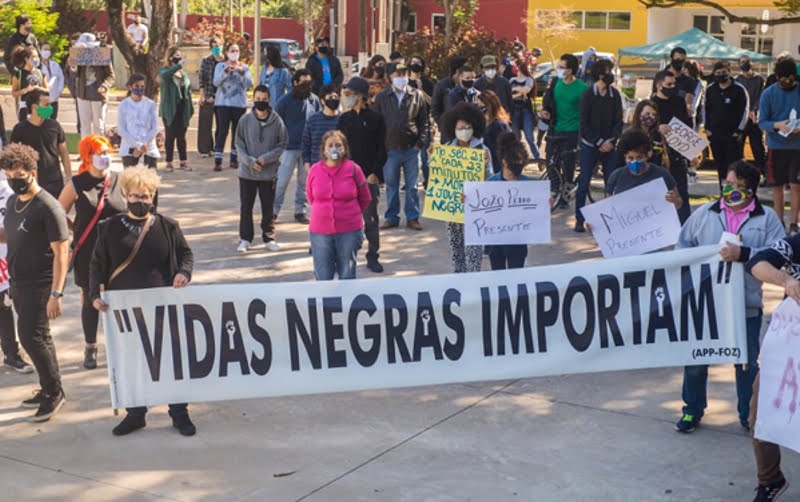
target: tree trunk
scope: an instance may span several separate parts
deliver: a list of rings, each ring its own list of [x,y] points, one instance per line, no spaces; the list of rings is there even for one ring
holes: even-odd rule
[[[159,69],[164,65],[167,53],[174,35],[173,17],[174,13],[173,0],[150,0],[153,12],[158,12],[159,16],[154,16],[150,19],[149,34],[149,51],[145,53],[138,49],[135,42],[126,29],[123,18],[124,10],[123,0],[105,0],[109,18],[109,28],[114,42],[130,67],[133,73],[142,73],[146,78],[146,95],[152,99],[157,99],[159,88]]]
[[[443,4],[445,12],[445,46],[447,47],[450,45],[452,37],[453,21],[453,0],[443,0]]]
[[[367,7],[367,0],[359,0],[359,51],[362,52],[368,52],[367,45],[367,22],[369,18]]]
[[[303,16],[305,45],[304,49],[307,55],[310,55],[312,52],[313,38],[313,29],[311,16],[312,8],[311,4],[311,0],[304,0],[304,18]]]

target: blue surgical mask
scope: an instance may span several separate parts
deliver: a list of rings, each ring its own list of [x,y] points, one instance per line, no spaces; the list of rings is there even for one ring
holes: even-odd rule
[[[636,161],[632,161],[627,164],[627,168],[635,175],[639,175],[644,168],[646,164],[646,162],[642,160],[638,160]]]

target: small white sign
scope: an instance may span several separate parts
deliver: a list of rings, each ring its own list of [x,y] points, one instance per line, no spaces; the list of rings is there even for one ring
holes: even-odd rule
[[[675,206],[665,200],[667,189],[663,179],[659,178],[640,186],[582,208],[582,213],[591,229],[604,257],[608,258],[640,255],[672,245],[677,242],[681,227]]]
[[[540,244],[551,242],[550,208],[548,202],[550,195],[550,181],[516,181],[464,182],[464,208],[465,244],[470,245]]]
[[[773,312],[772,319],[763,341],[760,356],[761,360],[757,418],[755,428],[755,437],[761,440],[776,443],[800,452],[800,394],[798,387],[800,380],[800,307],[795,300],[788,298]]]
[[[688,159],[693,160],[708,147],[709,143],[707,139],[699,134],[686,124],[674,116],[668,125],[670,130],[665,139],[670,147]]]

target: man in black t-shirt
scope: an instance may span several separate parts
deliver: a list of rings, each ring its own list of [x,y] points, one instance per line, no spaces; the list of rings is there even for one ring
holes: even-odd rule
[[[21,344],[29,355],[38,373],[41,389],[34,397],[23,402],[22,407],[39,408],[32,420],[38,422],[46,421],[56,414],[65,401],[54,344],[50,333],[49,320],[61,316],[61,302],[68,264],[68,232],[66,216],[60,203],[37,184],[37,153],[30,147],[19,144],[11,144],[0,153],[0,167],[5,173],[10,187],[14,192],[7,203],[4,230],[0,232],[0,241],[8,242],[7,260],[11,286],[11,294],[18,317],[18,331]]]
[[[64,131],[58,122],[50,117],[53,113],[53,109],[49,102],[49,94],[45,91],[36,89],[28,93],[23,97],[30,113],[25,121],[19,122],[12,131],[10,142],[23,144],[29,146],[36,151],[39,157],[37,168],[37,184],[54,197],[58,198],[64,186],[64,176],[71,178],[71,164]]]
[[[686,63],[687,57],[687,51],[681,47],[676,47],[671,50],[669,65],[663,70],[674,76],[676,81],[676,94],[684,103],[687,109],[687,117],[689,114],[689,110],[693,109],[693,104],[698,81],[693,78],[682,73],[682,69]],[[652,91],[654,95],[657,91],[657,85],[654,80]],[[687,122],[690,128],[694,123]]]

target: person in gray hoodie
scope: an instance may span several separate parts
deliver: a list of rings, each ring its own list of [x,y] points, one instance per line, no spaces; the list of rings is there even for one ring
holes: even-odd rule
[[[273,206],[280,158],[288,144],[288,134],[282,118],[270,108],[270,92],[268,86],[260,85],[254,89],[254,104],[252,113],[242,116],[236,131],[235,140],[239,163],[238,172],[240,188],[240,242],[237,252],[246,252],[253,242],[254,234],[253,211],[256,195],[259,197],[262,213],[261,225],[262,237],[268,250],[275,251],[281,249],[275,239],[274,230]]]
[[[761,204],[756,195],[760,179],[760,171],[754,166],[744,161],[738,161],[730,166],[724,181],[720,199],[706,204],[695,210],[683,225],[676,248],[686,248],[718,244],[723,233],[727,232],[737,236],[740,244],[728,243],[719,251],[722,261],[745,263],[760,250],[771,245],[785,236],[784,226],[772,209]],[[748,363],[735,365],[735,375],[738,404],[737,408],[741,426],[746,430],[750,430],[749,415],[754,380],[758,372],[759,338],[762,321],[762,283],[747,272],[744,283]],[[682,393],[684,404],[682,418],[676,423],[675,428],[678,432],[689,433],[695,429],[703,416],[707,403],[706,387],[708,374],[708,365],[685,366]]]

